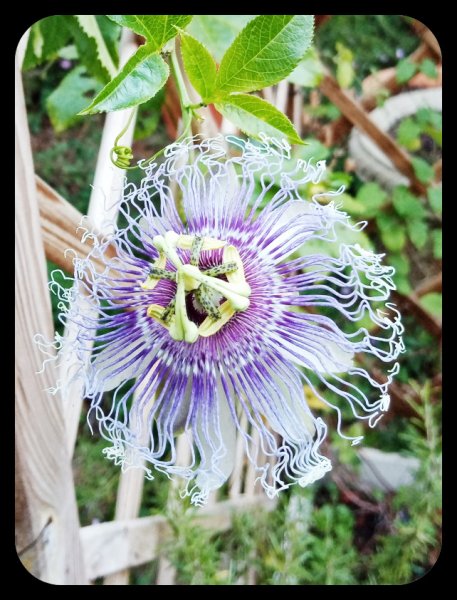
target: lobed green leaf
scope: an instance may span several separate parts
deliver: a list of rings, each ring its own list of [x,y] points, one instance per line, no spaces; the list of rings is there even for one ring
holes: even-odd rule
[[[249,22],[236,38],[223,57],[220,66],[217,83],[217,92],[223,96],[233,92],[247,92],[254,91],[279,82],[293,71],[311,44],[313,33],[313,15],[260,15]]]
[[[113,21],[122,26],[128,27],[136,33],[145,37],[150,48],[156,50],[160,50],[164,45],[168,41],[176,36],[178,32],[177,28],[183,28],[189,24],[192,19],[192,15],[106,15]]]
[[[184,67],[191,83],[195,89],[200,95],[203,101],[210,99],[215,87],[217,74],[216,64],[212,56],[203,44],[185,32],[181,32],[181,48]]]
[[[303,143],[291,122],[285,115],[276,108],[264,100],[256,96],[245,94],[234,94],[227,97],[221,102],[215,104],[217,110],[237,126],[248,135],[259,138],[260,132],[273,137],[280,138],[285,136],[293,143],[303,144]]]
[[[101,84],[93,78],[87,77],[83,66],[78,66],[70,71],[63,79],[58,86],[48,97],[46,101],[46,107],[52,124],[56,132],[59,133],[77,123],[82,118],[77,115],[84,107],[87,103],[87,99],[85,95],[89,92],[95,92],[99,91]]]
[[[140,47],[124,66],[122,70],[103,88],[90,105],[78,114],[92,114],[100,112],[108,112],[132,107],[141,104],[154,96],[164,86],[169,74],[169,67],[155,51],[154,45],[151,49],[148,44]]]
[[[243,28],[255,15],[194,15],[193,19],[188,28],[188,32],[201,42],[212,54],[217,61],[220,62],[224,54],[237,35]]]
[[[107,83],[116,73],[117,70],[103,36],[98,23],[94,15],[76,15],[74,16],[66,16],[65,23],[72,35],[81,62],[86,68],[89,74],[95,77],[103,83]]]
[[[65,23],[66,17],[61,14],[41,19],[32,25],[29,36],[26,49],[22,69],[27,70],[33,68],[54,57],[60,49],[69,43],[70,33]]]

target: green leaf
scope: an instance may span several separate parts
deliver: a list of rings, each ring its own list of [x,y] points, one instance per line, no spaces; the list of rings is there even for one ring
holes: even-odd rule
[[[420,72],[432,79],[436,79],[438,76],[438,72],[435,64],[431,59],[427,58],[425,59],[424,59],[420,65]]]
[[[287,79],[293,83],[300,86],[314,88],[318,86],[322,80],[324,73],[324,68],[318,57],[317,51],[313,48],[311,48],[293,71],[288,75]]]
[[[435,316],[441,318],[442,316],[442,294],[440,293],[433,292],[425,295],[419,300],[421,304],[424,308]]]
[[[58,56],[63,59],[73,61],[78,59],[78,54],[75,44],[65,46],[58,51]]]
[[[355,217],[362,217],[366,216],[367,207],[363,202],[358,201],[348,194],[343,194],[337,198],[338,200],[343,202],[343,210],[347,212],[351,215]]]
[[[387,199],[387,194],[376,182],[369,182],[361,186],[358,191],[356,197],[357,202],[363,205],[363,216],[369,218],[376,216]]]
[[[406,235],[404,226],[396,219],[390,215],[384,215],[389,218],[383,219],[377,219],[377,223],[380,229],[381,237],[382,241],[386,248],[392,252],[400,252],[404,247],[406,243]]]
[[[296,148],[294,155],[295,158],[299,158],[308,162],[311,158],[314,161],[326,160],[329,156],[330,152],[329,148],[324,145],[318,140],[314,138],[308,138],[304,140],[304,145]]]
[[[269,136],[278,138],[279,137],[287,136],[292,143],[303,143],[289,119],[281,112],[276,108],[264,100],[258,97],[245,94],[234,94],[225,98],[223,102],[215,104],[216,109],[248,135],[254,137],[258,137],[262,132]]]
[[[302,256],[306,256],[316,254],[321,254],[337,258],[340,256],[340,250],[341,244],[353,245],[358,244],[363,248],[367,250],[373,250],[372,244],[369,238],[365,232],[360,230],[352,230],[340,223],[335,223],[335,241],[322,240],[315,238],[311,238],[299,249],[298,253]]]
[[[408,59],[406,58],[399,62],[396,68],[396,79],[399,84],[403,84],[407,82],[416,74],[417,70],[417,66]]]
[[[353,82],[355,77],[355,72],[353,66],[353,61],[354,57],[352,51],[340,42],[336,42],[337,55],[335,59],[337,67],[336,74],[336,78],[340,86],[344,89],[349,88]]]
[[[412,288],[408,278],[407,276],[399,275],[395,274],[393,278],[396,288],[398,292],[404,295],[408,295],[412,292]]]
[[[82,110],[87,103],[87,99],[85,95],[89,92],[95,93],[101,88],[101,84],[97,80],[85,76],[85,67],[79,66],[70,71],[63,79],[58,86],[48,97],[46,101],[47,110],[52,124],[56,132],[59,133],[77,123],[82,118],[78,116],[79,111]]]
[[[195,15],[188,28],[188,32],[191,34],[208,48],[218,62],[220,62],[224,54],[237,35],[243,28],[255,15]]]
[[[402,254],[391,254],[389,257],[389,262],[395,269],[396,274],[400,276],[407,276],[410,270],[410,263],[409,259],[406,255]]]
[[[181,32],[181,48],[184,67],[191,83],[202,99],[205,103],[210,98],[215,86],[217,73],[216,63],[211,55],[204,45],[187,33]]]
[[[381,232],[388,231],[391,226],[399,223],[399,220],[393,215],[389,213],[381,212],[376,215],[376,224],[378,228]]]
[[[442,258],[442,231],[440,230],[436,230],[432,232],[433,246],[433,255],[435,259],[441,260]]]
[[[61,15],[57,15],[41,19],[32,25],[29,36],[23,62],[23,69],[27,70],[39,65],[51,59],[56,56],[58,51],[67,44],[70,38],[70,33],[65,24],[66,17]]]
[[[163,86],[156,95],[148,101],[142,104],[139,110],[135,128],[134,137],[135,140],[139,140],[144,139],[152,135],[157,128],[160,121],[161,114],[161,110],[165,97],[165,89]]]
[[[411,241],[418,250],[422,249],[425,245],[427,241],[428,237],[428,229],[427,224],[424,220],[418,219],[414,219],[412,220],[408,220],[406,224],[409,237]]]
[[[158,54],[147,45],[142,45],[129,60],[118,74],[103,88],[90,105],[78,114],[92,114],[100,112],[109,112],[135,106],[147,101],[155,95],[163,86],[168,78],[169,72],[168,66]]]
[[[415,116],[417,121],[421,126],[425,126],[429,125],[437,129],[442,129],[442,113],[429,108],[423,108],[418,110]]]
[[[311,44],[313,33],[313,17],[309,15],[260,15],[248,23],[234,41],[222,59],[218,76],[217,91],[224,95],[233,92],[250,92],[277,83],[290,74],[300,61]]]
[[[428,200],[431,207],[433,211],[437,214],[442,214],[442,187],[440,186],[434,187],[430,186],[427,191]]]
[[[423,159],[418,157],[413,157],[411,160],[415,173],[420,182],[425,183],[429,183],[434,177],[434,172],[433,167],[429,164]]]
[[[175,28],[183,28],[190,23],[192,19],[192,15],[106,15],[113,21],[120,25],[131,29],[136,33],[145,37],[151,49],[158,50],[162,48],[166,42],[175,37],[179,31]]]
[[[121,31],[121,27],[108,18],[104,15],[95,15],[99,27],[109,53],[116,68],[119,68],[119,54],[118,50]]]
[[[392,202],[396,212],[402,217],[412,219],[423,218],[426,212],[419,199],[415,195],[410,192],[406,186],[401,185],[395,187],[392,198]]]
[[[410,117],[403,120],[400,124],[397,131],[397,138],[398,142],[412,152],[419,150],[421,146],[420,133],[421,135],[421,126]]]
[[[97,21],[94,15],[77,15],[75,16],[66,16],[66,25],[70,31],[77,49],[79,57],[82,63],[86,68],[89,74],[99,79],[102,83],[106,83],[116,74],[117,70],[101,32]]]

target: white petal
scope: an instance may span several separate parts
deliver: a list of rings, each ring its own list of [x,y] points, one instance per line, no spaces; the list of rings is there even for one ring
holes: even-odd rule
[[[314,344],[307,350],[279,337],[273,332],[272,336],[278,343],[278,348],[284,357],[298,365],[323,373],[333,373],[346,372],[354,366],[354,352],[346,350],[335,342],[321,337],[316,336]]]
[[[225,395],[220,386],[219,390],[218,409],[218,416],[220,431],[220,438],[215,430],[207,432],[211,437],[214,449],[207,439],[202,426],[198,426],[198,436],[201,447],[199,449],[202,454],[202,461],[208,465],[204,469],[200,470],[196,479],[196,483],[204,493],[220,488],[226,482],[233,470],[236,451],[236,427],[226,399]],[[215,461],[213,457],[215,450],[220,449],[222,441],[222,446],[225,450],[225,454]]]
[[[143,340],[137,339],[124,347],[121,347],[121,343],[117,341],[110,344],[97,355],[92,363],[92,365],[98,385],[102,385],[102,391],[108,391],[114,389],[124,382],[137,376],[141,371],[140,365],[149,357],[142,357],[141,353],[144,348]],[[133,359],[132,364],[128,364]]]
[[[142,232],[144,232],[152,240],[158,233],[162,235],[166,233],[162,220],[158,217],[151,217],[146,218],[142,216],[138,221],[138,226]]]
[[[274,210],[268,218],[268,237],[273,236],[273,240],[262,252],[268,251],[272,248],[281,247],[289,242],[292,236],[296,235],[298,225],[302,231],[305,224],[312,231],[319,228],[322,222],[321,217],[316,214],[316,207],[312,203],[305,201],[292,201],[287,203],[286,207],[282,206]],[[275,235],[282,230],[281,234]]]
[[[250,396],[258,409],[262,413],[272,429],[288,440],[298,442],[313,438],[315,431],[314,419],[310,410],[307,405],[302,385],[298,377],[289,371],[290,367],[286,367],[280,372],[264,364],[264,369],[268,372],[271,383],[271,387],[267,385],[264,389],[264,394],[268,397],[261,400]]]

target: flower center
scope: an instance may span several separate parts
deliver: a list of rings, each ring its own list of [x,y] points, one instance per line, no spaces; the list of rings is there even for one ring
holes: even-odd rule
[[[154,237],[153,243],[159,252],[159,256],[150,269],[150,273],[141,286],[145,290],[153,290],[161,279],[175,281],[177,288],[175,295],[167,306],[153,304],[148,307],[147,314],[167,329],[174,340],[194,343],[199,336],[208,337],[220,330],[237,312],[246,310],[249,306],[250,287],[246,281],[242,261],[236,248],[218,239],[193,235],[179,235],[171,230],[163,236],[159,235]],[[201,251],[223,249],[222,264],[203,270],[199,268]],[[207,316],[199,325],[189,319],[186,306],[186,297],[190,293]],[[183,263],[176,249],[190,250],[189,263]],[[167,258],[177,270],[175,271],[165,269]],[[219,297],[226,299],[219,305]]]

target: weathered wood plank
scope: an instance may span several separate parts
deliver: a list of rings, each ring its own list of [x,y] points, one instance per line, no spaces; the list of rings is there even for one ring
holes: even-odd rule
[[[85,258],[92,249],[91,243],[81,241],[81,237],[77,231],[83,215],[43,180],[39,176],[35,176],[42,233],[46,258],[50,260],[67,273],[72,274],[74,270],[73,262],[75,255],[79,258]],[[115,257],[115,249],[108,247],[106,257]],[[106,267],[102,262],[98,262],[99,267],[102,271]],[[72,249],[73,253],[66,253],[68,249]],[[89,226],[89,220],[86,225]]]
[[[136,113],[136,108],[108,113],[106,117],[96,165],[93,187],[89,203],[88,214],[89,220],[96,230],[104,236],[109,236],[114,233],[115,226],[119,210],[119,204],[124,186],[125,172],[112,164],[110,156],[115,139],[128,123],[133,112]],[[72,454],[74,449],[81,412],[83,397],[83,382],[78,380],[72,382],[68,387],[68,392],[64,404],[64,414],[67,430],[67,446]],[[137,49],[133,34],[129,29],[124,29],[121,39],[120,48],[120,63],[122,66]],[[131,145],[136,118],[132,118],[126,132],[119,142],[124,145]],[[81,302],[81,310],[87,311],[88,318],[96,318],[96,308],[85,306]],[[64,332],[65,337],[71,335],[71,325]],[[67,372],[60,372],[60,377],[64,381],[67,376]]]
[[[159,555],[161,548],[172,532],[165,517],[160,515],[129,520],[108,522],[81,528],[80,532],[87,573],[90,580],[151,561]],[[275,502],[262,495],[249,498],[243,496],[199,509],[194,518],[195,522],[202,527],[219,531],[227,530],[231,524],[233,514],[262,508],[268,511],[276,506]]]
[[[41,361],[37,348],[33,341],[34,334],[39,332],[51,340],[53,336],[50,301],[47,285],[46,265],[41,234],[33,164],[20,69],[20,62],[17,58],[15,87],[16,103],[15,132],[16,136],[16,183],[15,242],[16,272],[15,276],[16,350],[15,368],[16,376],[16,496],[19,500],[16,506],[16,545],[19,556],[26,569],[40,580],[55,584],[86,584],[79,535],[79,527],[70,458],[66,450],[66,435],[61,405],[58,399],[50,397],[44,389],[55,384],[56,374],[50,367],[42,376],[37,375]]]
[[[425,186],[418,180],[415,174],[411,159],[405,151],[386,133],[381,130],[370,118],[361,105],[339,86],[337,82],[330,74],[326,74],[323,79],[320,85],[321,91],[341,110],[345,117],[372,139],[391,160],[400,171],[409,178],[413,190],[420,194],[425,194],[426,190]]]

